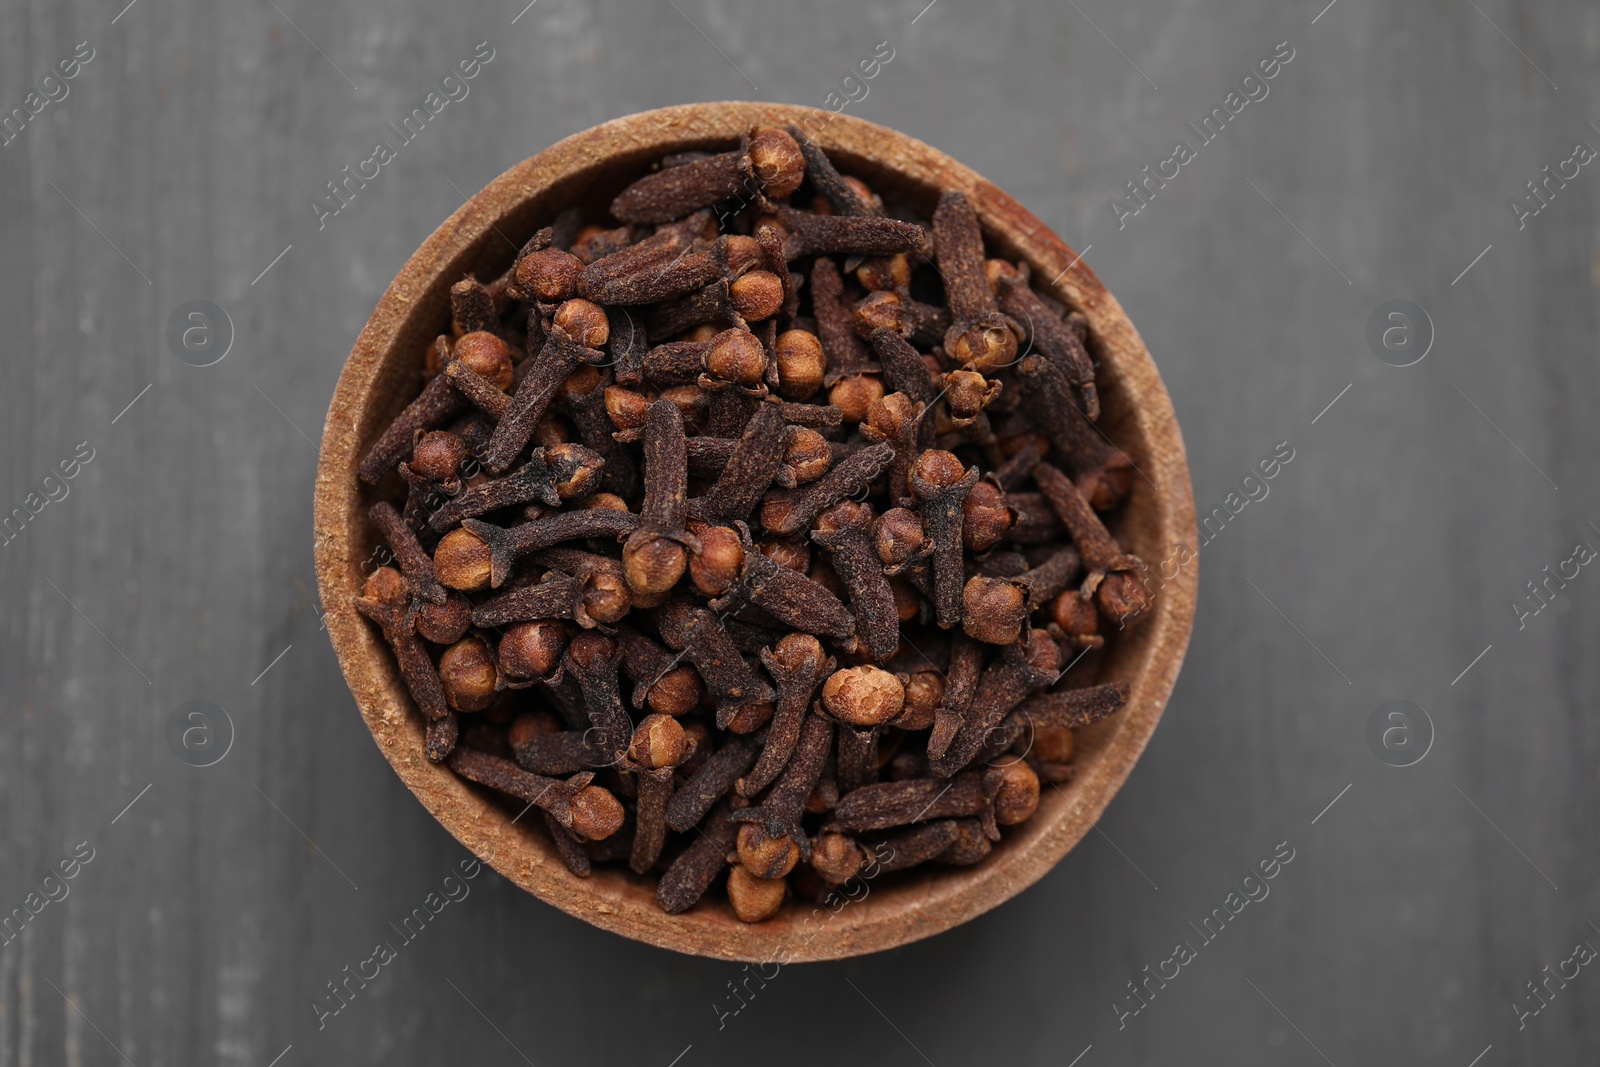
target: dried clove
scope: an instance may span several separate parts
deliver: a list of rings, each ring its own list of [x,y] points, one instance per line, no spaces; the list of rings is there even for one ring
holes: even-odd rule
[[[695,546],[694,538],[685,532],[687,459],[681,411],[669,400],[656,400],[648,411],[645,434],[645,492],[637,530],[630,535],[622,550],[626,579],[636,594],[653,597],[671,590],[687,567],[689,549]]]
[[[832,738],[832,723],[820,715],[810,714],[803,723],[798,743],[791,759],[760,805],[735,812],[732,816],[737,821],[759,822],[770,836],[789,835],[798,844],[803,858],[809,859],[810,845],[799,820],[807,799],[821,776]]]
[[[928,778],[879,783],[862,787],[842,796],[833,811],[829,824],[833,830],[852,832],[886,830],[923,822],[980,815],[992,810],[993,794],[979,771],[967,771],[950,779]]]
[[[725,866],[727,853],[734,847],[739,824],[731,821],[731,809],[724,805],[706,819],[701,835],[678,856],[661,876],[656,889],[657,900],[669,914],[677,914],[687,910],[699,900]]]
[[[979,473],[976,466],[963,472],[960,460],[948,451],[928,450],[918,457],[910,471],[910,484],[923,524],[932,543],[933,590],[937,624],[948,629],[961,621],[961,590],[963,582],[962,505],[967,494],[978,481]]]
[[[747,796],[759,794],[774,780],[787,764],[798,742],[802,725],[813,694],[825,678],[833,672],[834,660],[826,655],[820,642],[810,634],[797,633],[787,635],[770,650],[763,649],[760,654],[763,665],[776,684],[775,711],[760,757],[753,768],[740,784],[740,792]]]
[[[687,831],[698,825],[714,804],[730,792],[739,778],[747,772],[757,759],[758,745],[749,736],[734,736],[725,744],[717,748],[703,764],[673,794],[666,808],[666,820],[669,827],[680,832]]]
[[[961,192],[949,191],[942,194],[933,219],[935,248],[952,321],[943,341],[946,355],[984,374],[1010,365],[1017,356],[1017,339],[1008,321],[999,311],[985,274],[982,234],[975,210]]]
[[[874,517],[870,506],[847,500],[831,506],[819,515],[810,532],[810,538],[830,552],[834,569],[848,592],[857,630],[870,657],[879,663],[895,655],[900,643],[899,621],[888,579],[872,542],[871,531]]]
[[[842,461],[836,463],[824,476],[800,489],[768,494],[761,508],[760,521],[766,529],[780,536],[790,536],[807,530],[820,512],[833,504],[866,490],[872,481],[894,461],[895,449],[887,443],[880,443],[854,452]]]
[[[1122,550],[1074,483],[1050,464],[1040,463],[1034,473],[1035,479],[1077,544],[1088,572],[1079,593],[1085,601],[1092,598],[1104,616],[1122,623],[1141,617],[1151,604],[1151,593],[1135,572],[1145,569],[1144,563],[1136,556]]]
[[[1077,728],[1091,725],[1114,714],[1126,703],[1130,690],[1126,682],[1111,682],[1087,687],[1042,693],[1031,698],[1019,708],[1019,712],[1036,726]]]
[[[965,767],[977,756],[1005,716],[1033,692],[1053,682],[1060,667],[1060,650],[1048,632],[1034,628],[1017,643],[1007,647],[1002,657],[985,669],[959,729],[944,753],[929,762],[933,775],[948,777]]]
[[[452,770],[463,777],[539,807],[553,816],[561,826],[583,840],[602,840],[619,830],[624,818],[623,806],[608,790],[592,784],[592,772],[579,773],[564,781],[528,772],[513,763],[472,749],[457,748],[446,761]]]

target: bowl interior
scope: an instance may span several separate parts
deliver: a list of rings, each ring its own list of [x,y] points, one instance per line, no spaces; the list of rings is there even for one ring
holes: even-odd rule
[[[1187,464],[1169,399],[1146,349],[1116,302],[1072,250],[1011,198],[962,165],[912,138],[860,120],[811,109],[765,104],[692,104],[629,116],[575,135],[504,173],[447,220],[403,267],[355,344],[331,404],[318,470],[315,521],[319,589],[331,638],[360,710],[386,758],[432,814],[473,852],[526,890],[598,926],[681,952],[754,961],[839,958],[884,949],[947,929],[1002,902],[1042,876],[1098,819],[1152,734],[1181,665],[1192,621],[1197,575],[1195,562],[1167,562],[1151,616],[1110,640],[1097,679],[1128,682],[1132,697],[1118,716],[1078,732],[1074,779],[1046,789],[1035,817],[1008,830],[991,855],[973,868],[923,868],[870,883],[866,894],[838,911],[791,899],[777,917],[760,924],[741,924],[715,891],[688,913],[669,917],[654,902],[654,879],[599,866],[587,880],[570,876],[534,819],[513,820],[522,806],[468,783],[422,756],[422,722],[400,682],[388,649],[351,607],[377,539],[355,471],[369,446],[420,387],[423,352],[449,320],[448,287],[469,272],[485,280],[503,273],[522,244],[564,207],[576,205],[593,221],[604,221],[610,199],[666,152],[729,147],[750,124],[799,124],[842,169],[928,218],[941,190],[959,188],[974,202],[993,252],[1030,263],[1036,283],[1089,317],[1103,413],[1098,426],[1138,469],[1130,497],[1107,525],[1154,569],[1193,542],[1194,514]]]

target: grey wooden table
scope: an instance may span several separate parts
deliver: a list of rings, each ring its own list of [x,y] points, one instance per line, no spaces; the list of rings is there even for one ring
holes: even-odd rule
[[[1600,8],[1574,0],[1218,1],[874,0],[865,4],[480,0],[376,3],[5,0],[0,23],[0,327],[4,327],[0,677],[7,731],[0,749],[0,909],[22,909],[0,946],[0,1064],[610,1063],[767,1064],[1576,1064],[1600,1055],[1600,978],[1583,965],[1600,935],[1595,839],[1600,575],[1585,564],[1599,543],[1596,303]],[[466,856],[399,784],[364,730],[319,624],[310,553],[311,487],[321,420],[344,354],[406,255],[474,189],[552,141],[618,114],[681,101],[755,97],[823,106],[880,40],[895,56],[849,111],[928,141],[988,174],[1080,249],[1139,325],[1175,397],[1203,514],[1215,510],[1190,658],[1159,733],[1100,827],[1041,882],[1001,909],[944,936],[868,959],[785,969],[735,1014],[727,987],[738,967],[673,956],[590,929],[485,873],[334,1015],[312,1007]],[[327,187],[483,43],[493,54],[375,178],[332,202]],[[1275,449],[1294,455],[1270,484],[1244,480]],[[1275,879],[1244,882],[1276,854]]]

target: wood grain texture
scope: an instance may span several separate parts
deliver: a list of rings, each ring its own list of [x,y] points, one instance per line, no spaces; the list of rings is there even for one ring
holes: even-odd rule
[[[80,40],[97,56],[0,156],[0,398],[5,413],[0,508],[16,507],[83,440],[96,458],[0,552],[0,692],[10,731],[0,753],[0,910],[15,907],[82,840],[96,856],[0,955],[0,1065],[123,1063],[256,1065],[334,1062],[488,1061],[672,1063],[813,1063],[813,1029],[828,1019],[839,1064],[1007,1062],[1084,1066],[1157,1062],[1320,1063],[1370,1064],[1498,1064],[1588,1063],[1600,1047],[1589,969],[1519,1031],[1511,1000],[1600,920],[1594,833],[1599,618],[1588,568],[1520,631],[1510,603],[1600,523],[1595,487],[1597,177],[1587,167],[1520,231],[1505,202],[1583,139],[1600,148],[1600,13],[1576,1],[1379,4],[1295,4],[1047,3],[806,5],[540,0],[512,25],[523,3],[252,4],[141,0],[112,24],[121,4],[22,0],[0,15],[0,112],[10,110]],[[1208,513],[1281,440],[1297,458],[1207,546],[1194,642],[1161,728],[1097,828],[1046,877],[1003,907],[934,939],[857,961],[786,968],[763,987],[737,965],[681,957],[593,930],[486,871],[407,944],[392,931],[467,855],[403,787],[371,743],[317,620],[309,529],[316,439],[342,363],[371,308],[410,253],[477,188],[533,152],[608,118],[668,103],[750,97],[816,106],[883,39],[897,55],[847,112],[905,132],[975,167],[1079,250],[1140,328],[1182,421],[1199,509]],[[497,58],[322,229],[307,204],[484,39]],[[1123,229],[1108,204],[1283,39],[1296,58]],[[1123,1030],[1112,1005],[1285,839],[1297,858]],[[1363,338],[1373,308],[1401,297],[1429,310],[1438,340],[1414,368],[1378,363]],[[1398,697],[1426,707],[1437,736],[1420,765],[1385,767],[1362,738],[1371,710]],[[167,316],[190,298],[222,304],[238,333],[226,360],[194,369],[167,351]],[[237,736],[221,764],[192,769],[168,749],[167,719],[194,698],[223,705]],[[311,1003],[386,938],[399,955],[320,1028]],[[595,1025],[602,1004],[622,1004],[630,1025]]]

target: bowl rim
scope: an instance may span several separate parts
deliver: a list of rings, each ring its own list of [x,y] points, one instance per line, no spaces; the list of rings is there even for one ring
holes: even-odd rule
[[[905,134],[852,116],[794,105],[730,101],[681,105],[620,117],[565,138],[498,176],[445,220],[407,260],[383,294],[342,369],[328,412],[317,467],[314,508],[314,550],[319,594],[330,639],[361,714],[385,759],[436,820],[478,858],[533,895],[597,927],[682,953],[760,963],[838,959],[879,951],[940,933],[995,907],[1043,877],[1098,821],[1148,743],[1175,684],[1191,632],[1198,585],[1198,558],[1185,561],[1139,627],[1130,700],[1105,726],[1106,739],[1069,783],[988,860],[882,888],[839,910],[819,909],[797,922],[793,900],[772,921],[740,924],[724,903],[704,902],[682,915],[667,915],[654,902],[652,884],[627,872],[599,868],[586,880],[571,876],[541,833],[530,831],[471,784],[422,756],[422,726],[386,647],[349,603],[360,587],[366,508],[355,473],[369,440],[361,433],[362,416],[380,390],[380,376],[410,319],[438,305],[465,260],[506,237],[497,225],[562,182],[628,154],[639,158],[734,139],[752,125],[801,125],[825,150],[869,161],[916,186],[960,189],[972,200],[988,236],[1003,238],[1010,256],[1033,264],[1035,283],[1086,314],[1102,358],[1101,377],[1109,376],[1138,401],[1123,417],[1133,430],[1121,443],[1141,455],[1137,473],[1154,491],[1155,530],[1161,544],[1183,545],[1195,528],[1194,502],[1184,446],[1169,396],[1144,343],[1120,306],[1078,254],[1012,198],[959,161]],[[806,930],[822,914],[823,928]]]

